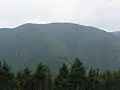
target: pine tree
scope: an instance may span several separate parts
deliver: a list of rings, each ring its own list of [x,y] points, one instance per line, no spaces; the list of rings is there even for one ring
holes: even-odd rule
[[[45,86],[47,74],[47,70],[46,66],[41,63],[39,63],[37,67],[36,71],[34,75],[34,87],[35,89],[33,90],[45,90]]]
[[[46,66],[47,70],[46,83],[46,85],[45,90],[53,90],[53,82],[51,72],[49,68],[47,67]]]
[[[71,85],[71,90],[83,90],[84,89],[85,81],[85,68],[84,68],[82,63],[77,57],[73,65],[71,66],[70,73],[69,81]]]
[[[30,70],[27,68],[26,67],[23,71],[23,75],[25,80],[23,90],[32,90],[32,85],[33,81],[32,83],[33,79],[33,75],[32,75]]]
[[[0,89],[3,90],[12,90],[13,88],[12,87],[13,85],[14,75],[11,71],[11,67],[8,65],[6,61],[2,63],[1,62],[0,69]]]
[[[22,71],[18,71],[17,75],[16,76],[16,80],[18,85],[18,89],[21,90],[23,89],[24,83],[24,79]]]
[[[87,89],[90,90],[101,90],[102,89],[103,90],[103,85],[102,76],[100,72],[99,73],[99,69],[96,70],[91,68],[88,73],[87,82]]]
[[[55,82],[55,85],[54,90],[69,90],[69,85],[68,87],[69,84],[68,79],[69,75],[69,71],[66,64],[63,64],[59,71],[59,72],[56,78],[55,79],[54,84]]]
[[[104,89],[107,90],[113,90],[112,87],[113,83],[112,85],[114,79],[113,78],[113,73],[107,70],[103,75],[104,83]]]

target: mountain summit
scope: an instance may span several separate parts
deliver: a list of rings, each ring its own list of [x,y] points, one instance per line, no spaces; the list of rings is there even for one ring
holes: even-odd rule
[[[37,62],[42,62],[49,65],[53,70],[57,69],[60,65],[61,63],[66,62],[69,64],[77,57],[81,59],[86,66],[91,67],[99,68],[104,70],[105,69],[114,69],[120,67],[120,61],[119,54],[120,54],[119,50],[120,44],[118,43],[118,39],[113,33],[109,33],[103,30],[95,28],[96,27],[85,26],[76,24],[68,23],[59,23],[39,24],[32,24],[28,23],[12,29],[8,29],[8,28],[0,30],[0,59],[2,60],[6,60],[12,64],[16,69],[22,68],[26,66],[33,68]]]

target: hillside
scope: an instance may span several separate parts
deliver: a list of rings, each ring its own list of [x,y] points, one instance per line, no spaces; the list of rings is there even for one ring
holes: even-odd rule
[[[118,40],[116,36],[112,34],[96,28],[88,26],[84,26],[76,24],[68,23],[60,23],[40,24],[32,24],[28,23],[12,29],[4,28],[6,29],[0,29],[0,59],[2,60],[6,60],[13,65],[13,68],[16,69],[22,68],[26,66],[33,68],[34,68],[35,64],[40,61],[44,63],[49,65],[52,69],[56,70],[63,62],[71,63],[76,57],[78,57],[82,60],[85,65],[86,66],[98,68],[103,69],[114,69],[120,67],[119,48],[120,45],[117,42]]]

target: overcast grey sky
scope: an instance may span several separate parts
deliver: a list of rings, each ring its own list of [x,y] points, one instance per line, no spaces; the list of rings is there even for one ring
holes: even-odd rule
[[[119,31],[120,29],[120,0],[0,0],[0,28],[13,27],[17,26],[21,24],[28,23],[40,23],[59,22],[71,22],[80,24],[85,25],[96,26],[94,27],[102,28],[108,31]]]

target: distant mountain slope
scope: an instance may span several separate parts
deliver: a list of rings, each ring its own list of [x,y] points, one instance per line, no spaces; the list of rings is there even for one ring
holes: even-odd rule
[[[120,31],[113,31],[115,32],[110,32],[113,34],[119,37],[120,37]]]
[[[25,24],[15,28],[11,29],[1,29],[0,32],[0,59],[3,60],[8,60],[15,68],[16,69],[22,68],[26,66],[33,68],[38,61],[41,61],[49,65],[52,69],[57,70],[61,63],[66,62],[70,63],[75,59],[73,58],[79,57],[84,63],[87,66],[103,69],[114,69],[120,67],[119,48],[120,45],[117,42],[117,37],[111,33],[106,32],[102,30],[92,27],[69,23],[60,23],[40,24],[32,24],[28,23],[30,24]],[[59,57],[63,57],[62,59]]]

